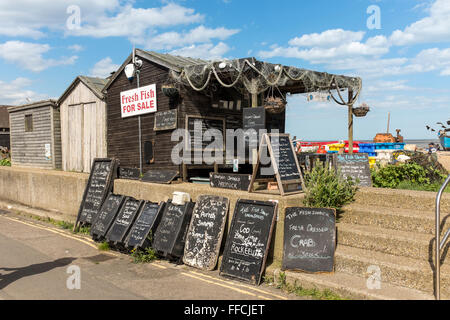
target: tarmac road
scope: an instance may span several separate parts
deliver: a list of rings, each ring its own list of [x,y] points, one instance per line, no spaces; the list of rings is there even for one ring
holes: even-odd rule
[[[0,211],[0,300],[21,299],[58,299],[67,300],[88,299],[108,299],[197,300],[284,300],[301,299],[296,296],[286,294],[276,288],[266,285],[254,286],[220,277],[217,271],[207,272],[181,265],[176,265],[161,260],[148,264],[134,264],[129,256],[111,251],[99,251],[96,244],[87,236],[81,236],[45,223],[4,211]]]

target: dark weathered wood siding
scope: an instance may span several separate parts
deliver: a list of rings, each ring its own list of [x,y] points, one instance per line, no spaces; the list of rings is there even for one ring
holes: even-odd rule
[[[1,132],[0,130],[0,147],[3,147],[10,148],[10,136],[9,131],[7,132]]]
[[[120,160],[120,164],[125,167],[139,167],[139,145],[138,118],[137,116],[126,118],[121,118],[120,101],[120,92],[137,88],[137,81],[135,77],[131,83],[127,78],[123,71],[115,80],[108,89],[106,97],[107,109],[107,145],[108,157],[116,157]],[[179,166],[172,163],[171,158],[172,149],[176,142],[171,142],[171,135],[174,130],[160,131],[154,132],[154,114],[141,115],[142,141],[142,151],[145,142],[154,140],[154,162],[150,164],[143,163],[143,170],[154,169],[172,169],[179,170]],[[161,90],[161,85],[166,82],[168,74],[168,69],[143,59],[143,65],[141,69],[140,82],[141,87],[152,84],[156,84],[157,92],[157,111],[166,111],[170,109],[170,102],[168,97],[164,96]]]
[[[180,98],[177,102],[171,101],[162,93],[161,86],[167,82],[169,72],[167,68],[144,59],[140,75],[140,87],[156,83],[157,93],[157,111],[166,111],[174,108],[178,108],[178,129],[185,129],[186,116],[193,116],[225,118],[226,124],[226,129],[235,129],[242,128],[242,109],[250,106],[249,96],[245,97],[232,88],[228,89],[222,88],[217,84],[218,89],[212,97],[186,87],[181,89]],[[107,143],[108,157],[115,157],[119,159],[122,167],[139,167],[139,151],[138,120],[137,116],[125,118],[121,118],[120,101],[120,92],[137,88],[137,81],[135,77],[131,83],[122,71],[111,84],[107,90],[106,96],[107,110]],[[154,141],[154,162],[150,164],[143,162],[143,168],[144,172],[150,169],[173,169],[181,171],[181,166],[173,164],[171,157],[173,148],[181,141],[171,141],[173,130],[154,131],[154,114],[141,115],[142,141],[142,151],[145,141]],[[218,103],[219,100],[232,101],[236,102],[241,99],[241,110],[232,109],[213,108],[213,104]],[[284,113],[275,117],[280,119],[280,131],[284,133]],[[273,116],[267,115],[268,122],[273,122]]]

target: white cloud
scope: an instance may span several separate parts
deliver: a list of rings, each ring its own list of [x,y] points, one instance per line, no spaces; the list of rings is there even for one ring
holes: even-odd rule
[[[84,36],[88,36],[96,38],[119,36],[127,37],[132,41],[136,43],[144,43],[147,38],[149,32],[158,27],[167,27],[185,24],[197,23],[203,21],[204,17],[197,13],[196,14],[194,9],[187,8],[173,3],[170,3],[160,8],[134,8],[129,4],[121,7],[117,14],[112,16],[108,15],[101,15],[94,21],[89,21],[81,24],[81,28],[73,30],[67,30],[67,35]]]
[[[48,52],[51,47],[47,44],[42,44],[17,41],[8,41],[0,45],[0,57],[6,61],[15,64],[21,68],[35,72],[39,72],[53,66],[74,64],[78,57],[77,56],[65,57],[56,60],[54,59],[44,59],[43,54]]]
[[[37,93],[26,88],[32,84],[32,80],[25,78],[17,78],[10,82],[0,81],[0,104],[9,105],[17,105],[26,103],[28,98],[33,101],[37,101],[42,100],[49,97],[46,95]]]
[[[221,60],[226,52],[227,53],[230,49],[227,44],[223,43],[224,42],[220,42],[216,45],[209,43],[197,45],[193,45],[174,50],[170,52],[170,54],[182,56],[202,59],[209,60]]]
[[[397,30],[393,32],[389,39],[393,45],[411,45],[421,43],[428,43],[444,41],[447,42],[450,40],[450,1],[446,0],[436,0],[430,7],[427,11],[429,15],[421,20],[415,22],[407,27],[403,30]]]
[[[90,75],[94,77],[105,78],[109,76],[110,76],[111,72],[115,71],[121,66],[113,63],[111,57],[107,57],[97,62],[94,66],[90,71]]]
[[[303,35],[304,36],[294,38],[289,41],[289,45],[296,47],[330,47],[337,46],[342,43],[346,43],[357,42],[361,41],[364,36],[365,32],[360,31],[358,32],[349,31],[341,29],[331,29],[333,30],[328,30],[321,33],[315,33]]]
[[[153,50],[166,49],[171,49],[175,47],[180,47],[197,43],[205,43],[209,42],[214,39],[224,40],[235,34],[240,31],[237,29],[227,29],[222,27],[213,29],[205,27],[202,25],[184,33],[172,32],[168,32],[160,34],[155,37],[151,38],[147,43],[147,47]]]
[[[339,43],[338,45],[329,47],[324,43],[320,42],[325,38],[320,36],[315,37],[315,43],[320,45],[305,49],[293,46],[287,47],[282,47],[278,46],[272,47],[270,51],[260,51],[259,54],[262,58],[269,58],[277,56],[292,58],[298,58],[306,60],[312,63],[323,63],[332,59],[347,58],[365,56],[379,56],[389,52],[389,48],[387,40],[384,36],[377,36],[370,38],[364,43],[350,39],[346,42]],[[301,38],[295,38],[289,42],[291,44],[304,42],[296,39],[303,39]]]
[[[68,49],[73,51],[78,52],[84,50],[84,47],[80,45],[76,44],[69,46]]]
[[[117,10],[120,6],[119,0],[60,0],[56,1],[42,0],[15,0],[13,1],[0,1],[0,35],[15,37],[40,38],[45,36],[46,29],[60,31],[66,29],[66,21],[69,17],[71,13],[67,13],[67,8],[72,5],[77,5],[81,10],[81,19],[82,23],[90,23],[96,20],[96,18],[110,12]]]

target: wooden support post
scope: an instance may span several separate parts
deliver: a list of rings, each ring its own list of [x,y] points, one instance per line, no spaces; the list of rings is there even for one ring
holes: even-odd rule
[[[348,137],[349,149],[348,153],[351,154],[353,153],[353,113],[352,108],[353,110],[353,104],[349,104],[348,107]],[[350,102],[353,96],[353,92],[350,88],[348,91],[348,96],[349,100],[348,101]]]
[[[252,94],[252,108],[255,107],[259,106],[258,105],[258,95],[256,94]]]
[[[252,157],[253,170],[255,170],[256,163],[257,161],[258,153],[257,149],[252,149],[252,153],[251,157]],[[252,108],[258,107],[258,94],[256,93],[252,93],[252,99],[251,104],[252,102]]]

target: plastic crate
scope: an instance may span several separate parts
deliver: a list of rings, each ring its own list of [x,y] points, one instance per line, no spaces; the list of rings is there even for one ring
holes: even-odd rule
[[[328,145],[329,151],[337,151],[335,152],[340,151],[338,150],[342,148],[345,147],[345,144],[330,144]]]
[[[375,152],[375,144],[373,143],[360,143],[359,146],[359,152],[362,153],[371,153]]]
[[[394,143],[394,145],[393,149],[398,150],[404,150],[405,144],[406,143]]]

